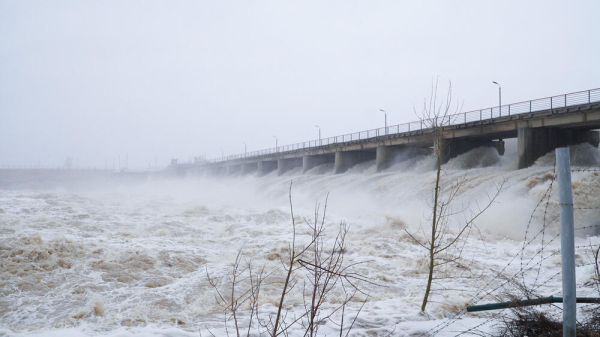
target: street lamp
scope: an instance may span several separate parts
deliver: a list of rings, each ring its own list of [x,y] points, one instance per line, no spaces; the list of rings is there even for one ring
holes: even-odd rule
[[[278,139],[277,137],[273,135],[274,139],[275,137],[276,144],[275,148],[275,152],[278,152]]]
[[[385,132],[386,136],[388,134],[387,123],[387,112],[385,110],[381,109],[379,110],[383,112],[384,112],[385,120]]]
[[[501,100],[501,87],[499,83],[495,81],[493,81],[494,84],[498,85],[499,89],[499,114],[501,117],[501,105],[502,107]]]
[[[222,161],[224,161],[224,153],[223,149],[221,149],[222,155]]]
[[[247,146],[245,142],[241,142],[244,144],[245,151],[244,152],[244,157],[246,157],[247,151]]]
[[[319,130],[319,145],[321,145],[321,128],[317,125],[314,126],[317,127]]]

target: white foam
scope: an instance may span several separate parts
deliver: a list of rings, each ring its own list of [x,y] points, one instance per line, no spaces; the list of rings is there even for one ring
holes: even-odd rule
[[[225,334],[222,310],[216,303],[206,275],[225,281],[238,249],[243,249],[245,259],[274,273],[264,289],[261,310],[263,314],[273,311],[279,299],[282,279],[280,258],[285,256],[292,233],[288,194],[292,181],[294,212],[299,224],[298,239],[300,244],[309,240],[303,220],[313,221],[315,202],[322,205],[329,192],[327,234],[334,234],[338,223],[343,220],[350,226],[346,262],[368,262],[357,266],[355,271],[382,286],[363,284],[370,297],[357,321],[354,332],[363,335],[387,335],[394,329],[398,335],[424,332],[456,312],[484,282],[495,282],[495,271],[502,269],[520,250],[532,211],[552,183],[552,163],[541,160],[529,169],[511,170],[515,158],[499,158],[493,149],[478,149],[456,158],[443,168],[442,184],[444,188],[466,175],[464,189],[456,196],[455,205],[482,205],[494,191],[494,185],[506,180],[497,201],[476,223],[481,232],[473,233],[463,253],[463,261],[478,278],[450,280],[444,286],[465,291],[435,292],[428,309],[431,319],[418,315],[426,276],[425,251],[412,242],[405,229],[415,234],[420,225],[427,226],[426,218],[435,176],[431,157],[422,156],[410,165],[401,161],[383,173],[373,173],[373,163],[360,164],[347,174],[331,174],[331,164],[316,167],[303,176],[298,169],[280,177],[273,173],[261,178],[250,175],[224,178],[159,179],[134,185],[109,185],[91,190],[16,191],[0,190],[2,209],[0,213],[0,286],[2,297],[0,308],[0,335],[59,336],[107,335],[114,336],[189,336],[208,335],[206,326],[217,336]],[[599,207],[600,177],[592,172],[575,172],[573,176],[575,203],[583,207]],[[578,294],[597,296],[593,287],[583,284],[593,276],[593,271],[581,269]],[[560,262],[550,258],[544,262],[540,280],[546,280],[560,270]],[[598,224],[597,213],[576,212],[577,227]],[[448,332],[485,322],[486,314],[470,315]],[[289,295],[289,306],[301,311],[303,304],[300,283],[297,290]],[[539,291],[548,296],[560,293],[560,281],[553,278]],[[541,228],[542,213],[536,214],[529,228],[529,239]],[[525,251],[525,260],[535,256],[542,242],[541,237]],[[546,216],[553,216],[558,208],[555,192],[551,197]],[[577,246],[600,242],[600,237],[578,238]],[[326,322],[321,331],[333,334],[336,325]],[[347,312],[357,312],[361,302],[352,302]],[[325,309],[332,310],[339,294],[325,304]],[[511,275],[521,267],[517,264],[507,268],[506,275]],[[547,243],[557,225],[551,225],[544,239]],[[578,264],[588,263],[586,253],[581,251]],[[587,159],[598,151],[582,147]],[[558,252],[558,243],[554,242],[545,252]],[[477,167],[465,171],[464,166],[474,159]],[[532,283],[536,274],[526,274],[525,279]],[[302,335],[301,329],[294,329],[291,336]]]

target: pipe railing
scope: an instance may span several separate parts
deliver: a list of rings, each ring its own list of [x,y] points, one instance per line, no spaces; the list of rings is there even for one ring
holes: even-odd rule
[[[456,125],[514,115],[592,103],[600,101],[600,88],[537,99],[488,108],[453,114],[448,116],[448,121],[443,125]],[[399,134],[429,129],[433,119],[422,119],[422,120],[405,123],[336,136],[287,145],[223,157],[209,160],[212,163],[216,163],[246,158],[254,158],[319,147],[355,141],[359,141],[391,135]]]

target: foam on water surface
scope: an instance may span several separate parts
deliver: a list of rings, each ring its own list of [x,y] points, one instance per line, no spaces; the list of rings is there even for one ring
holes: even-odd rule
[[[349,224],[345,261],[358,264],[353,271],[373,281],[360,286],[369,297],[354,326],[353,335],[409,335],[427,331],[465,306],[479,287],[489,282],[522,248],[524,233],[533,210],[552,182],[553,163],[547,155],[529,169],[513,170],[514,160],[500,157],[494,149],[480,148],[455,158],[443,167],[444,187],[466,175],[465,185],[455,200],[457,205],[474,207],[485,202],[496,186],[506,180],[497,201],[476,223],[481,234],[471,236],[463,254],[463,265],[472,277],[445,281],[444,285],[449,291],[436,291],[428,308],[429,317],[419,314],[427,273],[426,252],[414,243],[405,230],[413,233],[426,222],[435,173],[431,157],[419,157],[410,165],[400,162],[381,173],[374,173],[372,163],[361,164],[340,175],[331,174],[332,166],[315,167],[305,175],[293,170],[280,177],[274,173],[261,178],[252,177],[161,179],[131,184],[95,184],[93,188],[33,188],[30,181],[26,188],[0,189],[0,335],[59,336],[106,335],[115,336],[189,336],[208,335],[208,329],[217,336],[225,335],[222,310],[217,304],[206,274],[225,285],[238,251],[242,249],[244,259],[273,273],[261,293],[261,316],[274,312],[279,299],[283,278],[281,260],[288,252],[292,232],[288,194],[291,181],[294,211],[297,221],[313,220],[315,203],[323,204],[328,193],[326,244],[331,243],[341,220]],[[600,207],[600,176],[595,172],[573,172],[574,202],[581,208]],[[584,266],[578,268],[578,294],[596,296],[594,287],[583,285],[593,277],[593,268]],[[598,158],[598,150],[581,146],[572,165],[588,165]],[[597,211],[576,211],[576,226],[599,224]],[[458,322],[454,330],[483,323],[492,314],[467,315]],[[545,280],[560,270],[560,258],[545,259],[540,278]],[[286,306],[291,310],[301,310],[304,305],[301,290],[290,293]],[[538,290],[548,296],[561,293],[560,280],[553,279]],[[542,243],[539,239],[524,250],[526,260],[536,255]],[[594,232],[587,232],[591,236],[578,238],[578,245],[597,243],[599,239]],[[298,243],[306,243],[309,238],[307,225],[299,225]],[[335,292],[324,306],[330,311],[342,298]],[[362,303],[358,300],[350,303],[345,314],[355,314]],[[557,201],[554,195],[549,202],[549,217],[557,214]],[[321,329],[321,333],[334,334],[335,325],[327,322]],[[521,267],[515,263],[504,272],[509,276]],[[540,231],[541,223],[533,221],[529,233]],[[547,253],[558,252],[557,242],[545,248]],[[590,257],[580,253],[578,263],[584,265]],[[291,331],[292,336],[303,335],[300,327]],[[549,234],[558,229],[556,221],[549,228]]]

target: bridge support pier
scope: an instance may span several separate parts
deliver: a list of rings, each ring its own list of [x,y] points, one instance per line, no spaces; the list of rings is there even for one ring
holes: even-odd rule
[[[447,163],[451,159],[459,155],[467,152],[476,148],[484,146],[487,147],[495,147],[500,155],[504,155],[505,150],[504,141],[500,140],[496,141],[488,140],[466,139],[455,139],[457,138],[449,140],[444,138],[444,144],[441,149],[442,153],[441,154],[442,163]]]
[[[385,169],[386,169],[391,165],[391,161],[393,160],[397,153],[396,149],[389,146],[378,146],[376,149],[376,172],[380,172]]]
[[[235,165],[228,165],[227,168],[227,175],[230,176],[241,172],[241,165],[237,164],[238,165],[233,164]]]
[[[350,168],[362,162],[376,159],[376,151],[337,151],[335,154],[335,174],[346,172]]]
[[[278,167],[278,162],[276,161],[261,161],[256,165],[258,165],[257,169],[259,177],[267,174],[277,169]]]
[[[284,159],[278,159],[277,163],[278,171],[278,175],[281,175],[290,170],[294,168],[301,167],[302,167],[303,158],[286,158]]]
[[[600,137],[599,131],[592,131],[572,129],[548,128],[518,128],[518,169],[526,168],[534,164],[535,161],[547,153],[557,148],[585,143],[589,143],[598,148]]]
[[[420,149],[414,146],[378,146],[376,149],[376,172],[380,172],[390,167],[396,160],[401,161],[399,160],[409,159],[418,155],[424,149]]]
[[[227,167],[225,166],[219,166],[215,168],[214,174],[218,176],[223,176],[227,175]]]
[[[304,155],[302,159],[303,159],[302,168],[302,173],[306,173],[309,170],[317,166],[329,163],[335,163],[335,155]]]
[[[258,163],[254,162],[252,163],[247,163],[241,164],[241,174],[243,175],[257,171],[258,167]]]

